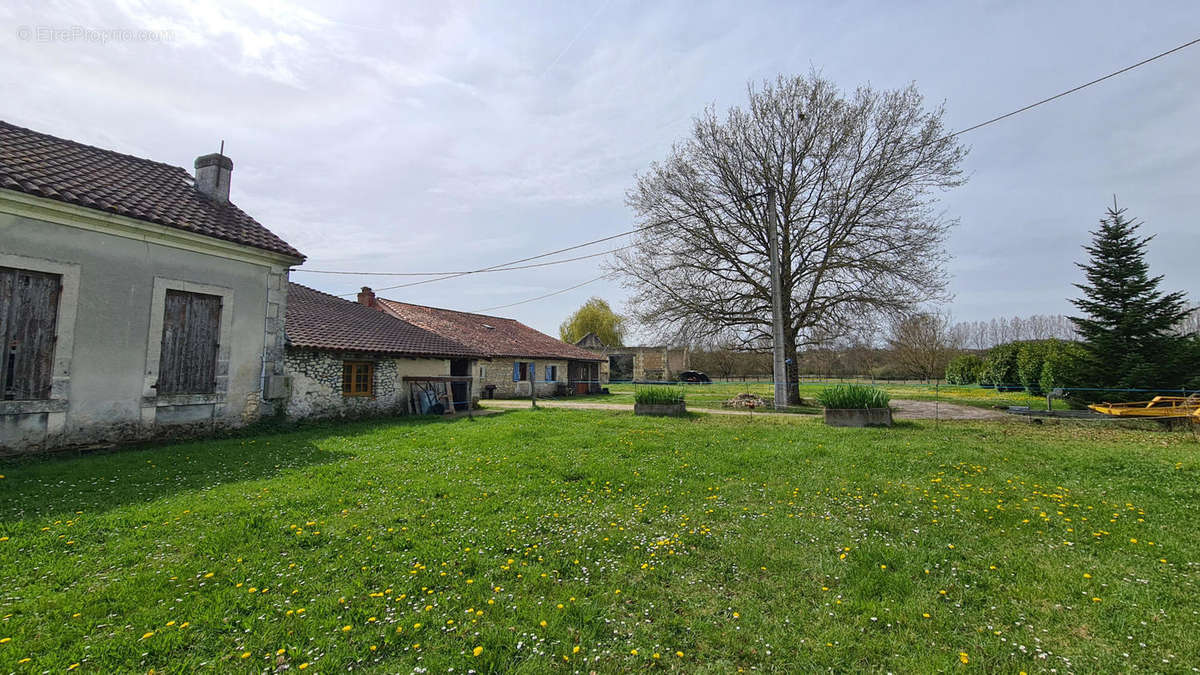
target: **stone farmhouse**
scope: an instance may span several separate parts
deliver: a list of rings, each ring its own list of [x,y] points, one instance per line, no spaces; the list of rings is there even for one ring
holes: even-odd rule
[[[512,319],[405,303],[376,297],[370,288],[364,287],[358,295],[359,303],[449,339],[462,343],[484,355],[472,371],[479,392],[484,396],[529,396],[534,386],[539,397],[597,392],[601,389],[600,370],[604,357],[546,335]]]
[[[78,143],[0,122],[0,437],[1,453],[27,452],[64,446],[117,443],[245,425],[274,410],[284,371],[284,324],[289,268],[305,260],[301,253],[228,200],[233,162],[219,153],[196,158],[194,177],[182,168]]]
[[[285,405],[288,418],[323,417],[377,414],[441,414],[466,410],[477,394],[471,374],[483,353],[458,341],[403,321],[386,313],[291,282],[286,313],[287,342],[285,364],[289,384]]]

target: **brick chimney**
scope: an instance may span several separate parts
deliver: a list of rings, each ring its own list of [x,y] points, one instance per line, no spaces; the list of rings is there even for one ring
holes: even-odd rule
[[[198,191],[211,199],[218,204],[223,205],[229,203],[230,181],[233,164],[231,159],[219,153],[214,153],[198,157],[195,161],[195,186]]]
[[[361,291],[357,294],[358,303],[373,308],[378,308],[375,294],[370,287],[362,287]]]

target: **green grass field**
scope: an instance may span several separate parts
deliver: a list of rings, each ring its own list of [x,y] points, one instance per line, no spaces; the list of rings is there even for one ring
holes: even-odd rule
[[[994,390],[975,386],[931,385],[890,383],[877,385],[890,394],[893,399],[905,399],[929,401],[939,400],[943,402],[985,408],[1012,406],[1030,406],[1036,409],[1045,410],[1045,398],[1032,396],[1024,392],[998,392]],[[742,392],[750,392],[766,398],[773,397],[773,385],[769,382],[718,382],[710,384],[688,384],[676,385],[685,391],[688,406],[695,408],[721,408],[723,402]],[[632,395],[639,384],[609,384],[610,395],[579,397],[579,400],[633,404]],[[816,396],[824,388],[838,383],[801,383],[800,394],[810,405],[792,408],[791,412],[814,414],[822,411],[815,403]],[[1065,409],[1069,407],[1063,400],[1054,399],[1054,409]]]
[[[449,421],[410,420],[363,422],[268,435],[134,449],[108,454],[0,463],[0,672],[267,672],[272,670],[406,672],[619,672],[651,668],[682,672],[856,670],[1044,672],[1183,671],[1200,662],[1200,537],[1195,536],[1200,498],[1198,446],[1192,434],[1014,422],[901,424],[891,429],[831,429],[813,417],[755,418],[698,415],[681,419],[643,418],[620,412],[541,409]]]

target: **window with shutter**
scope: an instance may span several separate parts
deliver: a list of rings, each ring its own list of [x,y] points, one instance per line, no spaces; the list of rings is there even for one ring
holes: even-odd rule
[[[173,290],[166,290],[157,390],[158,394],[193,394],[214,393],[216,389],[216,369],[218,357],[220,322],[222,300],[220,296]]]
[[[519,362],[514,362],[513,381],[523,381],[527,379],[531,381],[535,379],[536,373],[529,371],[530,362]]]
[[[36,400],[50,399],[58,306],[62,280],[59,275],[8,268],[0,268],[0,337],[3,350],[0,366],[0,391],[5,400]]]

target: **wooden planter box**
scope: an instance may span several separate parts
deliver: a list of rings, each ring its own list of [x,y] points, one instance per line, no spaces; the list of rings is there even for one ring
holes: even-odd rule
[[[851,409],[825,409],[824,414],[825,423],[830,426],[843,427],[891,427],[893,422],[891,407],[887,408]]]
[[[635,403],[634,411],[636,415],[663,416],[671,416],[680,417],[686,415],[686,403],[672,404],[647,404]]]

